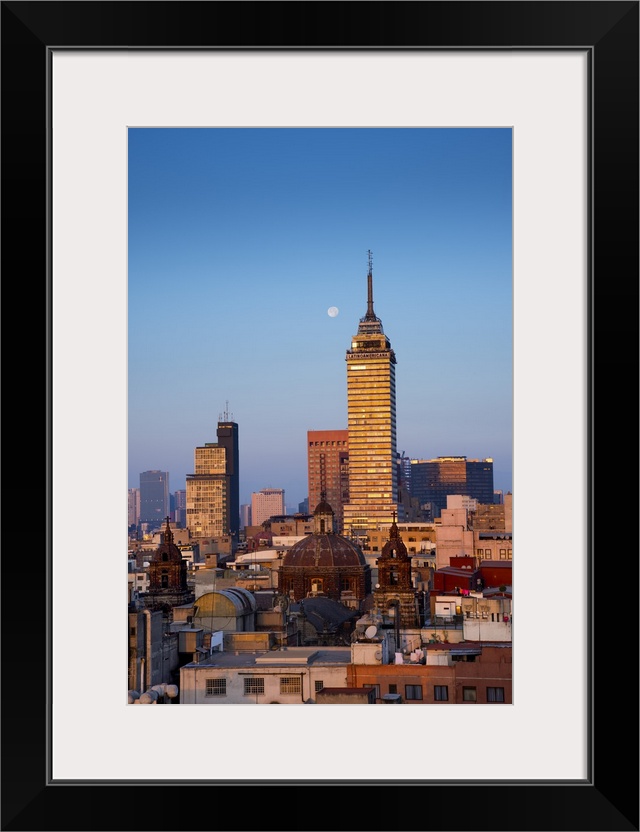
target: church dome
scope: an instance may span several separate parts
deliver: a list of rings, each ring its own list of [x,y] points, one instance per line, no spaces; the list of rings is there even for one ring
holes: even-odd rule
[[[333,516],[334,513],[332,508],[326,500],[322,499],[315,508],[314,513],[314,517],[321,515],[329,514]]]
[[[313,533],[294,544],[283,557],[283,567],[343,567],[362,566],[367,563],[359,547],[346,538],[333,533],[319,534]]]

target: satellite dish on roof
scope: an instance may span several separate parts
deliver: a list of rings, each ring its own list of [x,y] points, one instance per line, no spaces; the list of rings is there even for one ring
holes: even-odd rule
[[[365,631],[365,636],[370,639],[374,638],[377,632],[377,628],[373,625],[370,625]]]

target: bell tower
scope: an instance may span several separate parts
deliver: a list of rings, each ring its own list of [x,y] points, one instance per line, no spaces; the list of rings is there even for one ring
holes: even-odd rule
[[[392,524],[389,530],[389,538],[384,545],[378,561],[378,583],[374,591],[374,609],[383,615],[393,615],[399,627],[414,628],[419,626],[419,619],[416,604],[416,596],[411,579],[411,558],[399,534],[394,511]]]

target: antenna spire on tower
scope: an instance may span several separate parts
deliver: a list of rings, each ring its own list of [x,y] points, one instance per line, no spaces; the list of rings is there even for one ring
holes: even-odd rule
[[[225,411],[219,415],[219,421],[223,421],[227,422],[229,421],[233,421],[233,414],[229,414],[229,404],[227,399],[225,406]]]
[[[367,309],[366,318],[375,318],[375,315],[373,307],[373,299],[372,276],[372,252],[368,249],[368,264],[367,287],[368,294],[367,303]]]

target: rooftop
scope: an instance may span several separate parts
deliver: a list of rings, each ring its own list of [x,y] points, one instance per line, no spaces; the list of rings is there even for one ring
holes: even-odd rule
[[[350,648],[315,647],[307,648],[290,647],[285,649],[265,651],[231,651],[215,652],[204,661],[197,663],[188,663],[188,667],[197,666],[228,668],[243,668],[267,666],[293,666],[350,664],[351,660],[351,653]]]

